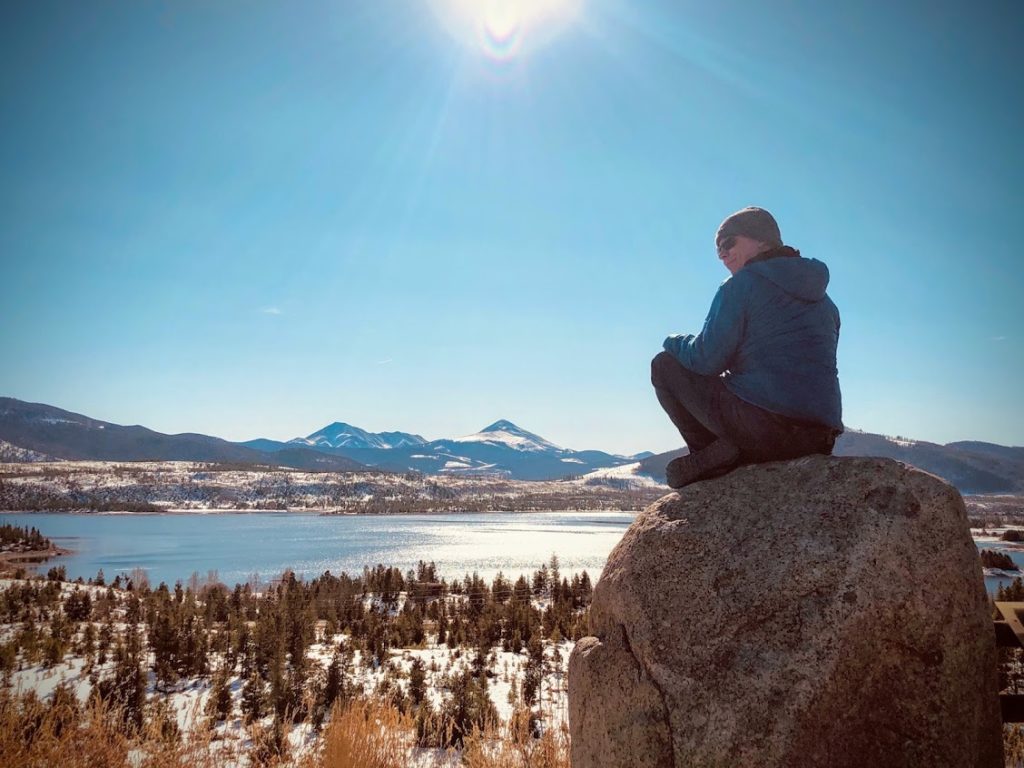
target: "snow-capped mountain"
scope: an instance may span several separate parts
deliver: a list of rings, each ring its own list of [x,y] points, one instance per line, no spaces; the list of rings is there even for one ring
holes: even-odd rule
[[[291,441],[325,452],[348,457],[367,465],[390,471],[418,471],[428,474],[499,475],[515,479],[554,479],[583,474],[597,468],[615,466],[628,462],[627,458],[598,451],[576,451],[563,448],[503,418],[470,435],[427,441],[418,435],[400,432],[372,433],[342,422],[335,422],[305,438],[297,438]],[[272,452],[287,444],[264,440],[253,440],[244,445]]]
[[[452,440],[456,443],[484,443],[492,445],[509,447],[515,450],[524,451],[561,452],[562,448],[533,433],[521,428],[508,420],[499,420],[488,426],[479,432]]]
[[[372,433],[357,427],[341,422],[335,422],[303,438],[294,438],[290,443],[304,445],[315,448],[326,448],[371,449],[386,450],[421,445],[427,442],[422,436],[401,432],[390,432]]]

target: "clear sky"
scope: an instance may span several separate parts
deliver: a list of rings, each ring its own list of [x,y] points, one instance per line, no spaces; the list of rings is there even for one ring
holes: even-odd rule
[[[0,395],[43,402],[109,421],[241,439],[306,435],[337,419],[368,429],[413,431],[430,439],[467,434],[503,417],[564,446],[627,453],[681,445],[650,391],[649,362],[669,332],[697,332],[726,270],[716,260],[712,236],[724,215],[751,203],[775,212],[787,242],[830,265],[830,294],[842,312],[839,364],[847,427],[945,442],[965,438],[1024,445],[1024,264],[1024,68],[1020,59],[1024,6],[1019,2],[696,2],[680,0],[410,0],[98,2],[33,0],[0,4]]]

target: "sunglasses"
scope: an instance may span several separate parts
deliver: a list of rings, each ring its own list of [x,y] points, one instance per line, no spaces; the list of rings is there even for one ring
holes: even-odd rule
[[[736,244],[736,236],[728,236],[718,243],[716,247],[719,254],[729,251]]]

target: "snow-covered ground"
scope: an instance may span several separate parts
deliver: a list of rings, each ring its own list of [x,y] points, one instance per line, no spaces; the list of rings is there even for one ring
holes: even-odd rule
[[[595,472],[579,480],[521,481],[484,474],[476,476],[457,471],[434,477],[415,473],[394,474],[372,471],[353,473],[329,473],[294,470],[230,468],[196,462],[64,462],[0,463],[0,510],[209,511],[288,509],[334,512],[485,511],[491,509],[638,509],[654,500],[663,487],[646,477],[633,474],[638,463]],[[457,456],[451,456],[447,470],[465,470]]]
[[[0,439],[0,463],[18,463],[53,462],[57,460],[42,453],[19,447]]]
[[[900,436],[884,436],[887,441],[896,445],[903,447],[911,447],[919,444],[919,441],[914,440]]]
[[[606,481],[620,481],[638,489],[655,489],[667,492],[666,486],[647,475],[639,473],[641,462],[635,462],[614,467],[598,469],[584,475],[573,482],[585,486]]]
[[[310,679],[325,672],[339,649],[348,660],[344,675],[349,689],[371,694],[389,685],[409,694],[409,675],[415,658],[424,664],[426,697],[436,710],[443,704],[449,678],[472,667],[477,650],[469,647],[452,648],[432,642],[433,637],[416,647],[390,649],[380,664],[366,657],[347,634],[323,635],[325,622],[318,621],[315,640],[305,654],[312,665]],[[115,665],[110,653],[105,663],[88,665],[83,657],[70,651],[54,668],[41,663],[27,664],[20,660],[5,682],[15,694],[29,691],[46,700],[61,684],[66,685],[81,704],[87,701],[95,681],[112,672]],[[206,709],[212,694],[212,677],[179,680],[170,690],[158,690],[153,668],[153,654],[146,655],[148,701],[162,700],[184,735],[209,722]],[[542,728],[560,728],[567,725],[567,684],[568,660],[574,643],[544,641],[544,674],[533,711],[539,715]],[[519,654],[503,650],[499,644],[486,655],[485,675],[488,680],[488,694],[504,724],[513,714],[515,691],[521,691],[529,656],[525,648]],[[241,718],[243,681],[236,675],[228,680],[232,703],[232,717],[214,726],[219,748],[232,755],[244,755],[249,747],[250,729]],[[288,735],[294,757],[314,746],[318,735],[309,721],[293,726]],[[413,750],[410,766],[444,766],[457,764],[457,758],[438,750]],[[123,636],[129,626],[124,622],[127,593],[116,589],[117,601],[110,615],[115,636]],[[106,594],[109,587],[60,582],[61,600],[77,590],[86,590],[95,601]],[[10,641],[20,625],[0,624],[0,642]],[[0,593],[24,581],[15,579],[1,578]],[[402,592],[391,613],[400,612],[406,596]],[[220,657],[210,655],[211,672],[220,665]],[[259,722],[268,728],[274,720],[270,713]],[[81,623],[71,645],[77,643],[85,626]],[[545,599],[533,600],[536,607],[545,608]],[[91,626],[98,634],[102,623],[93,621]],[[448,600],[459,600],[461,596],[450,596]],[[372,605],[374,598],[369,596],[365,599]],[[243,758],[235,764],[246,765]]]

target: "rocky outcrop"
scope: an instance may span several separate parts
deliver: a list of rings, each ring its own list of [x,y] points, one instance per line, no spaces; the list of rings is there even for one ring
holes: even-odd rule
[[[742,766],[847,768],[907,766],[994,768],[1003,764],[992,619],[987,608],[979,556],[969,534],[963,502],[956,490],[942,480],[888,459],[817,457],[741,468],[717,480],[698,483],[665,497],[639,515],[612,553],[595,591],[590,636],[577,644],[569,663],[569,707],[573,768]]]

